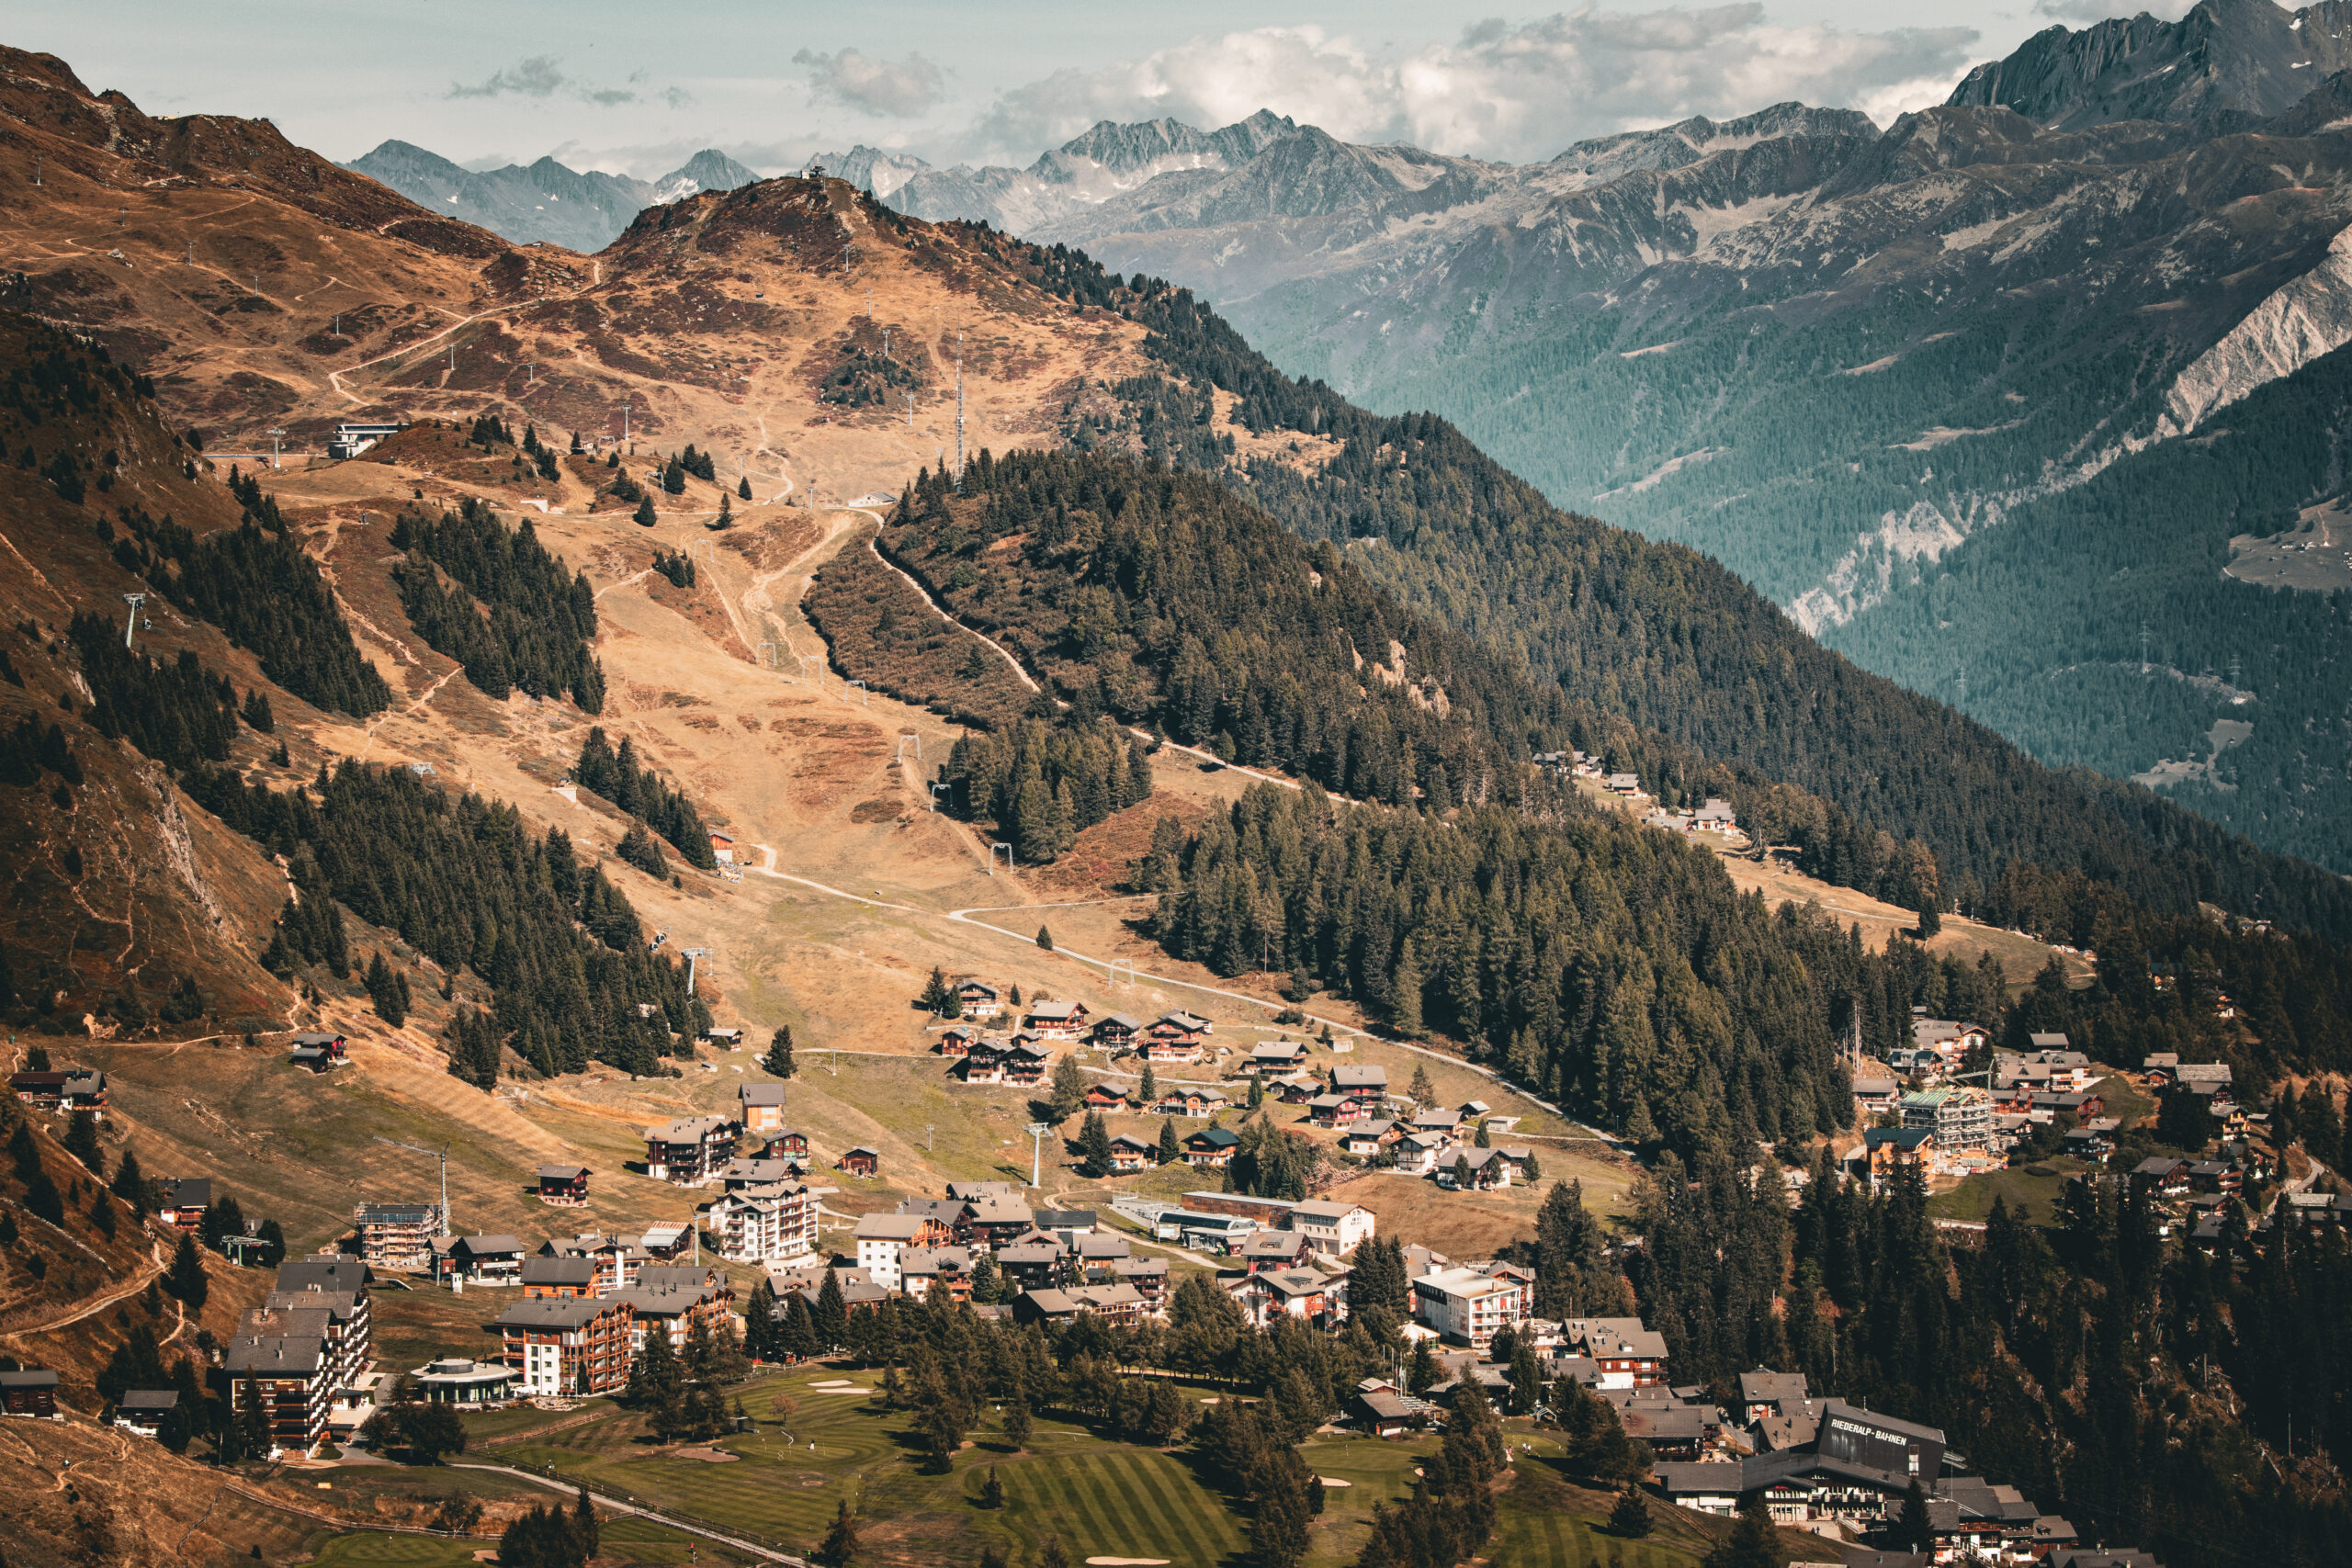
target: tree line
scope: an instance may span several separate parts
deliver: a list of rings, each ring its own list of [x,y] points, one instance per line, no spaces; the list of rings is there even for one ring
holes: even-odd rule
[[[985,818],[998,824],[1021,864],[1047,864],[1070,848],[1076,834],[1115,813],[1148,800],[1154,787],[1146,743],[1106,719],[1056,715],[1053,718],[1026,717],[1001,729],[967,734],[956,741],[940,777],[950,785],[949,809],[966,818]]]
[[[408,617],[429,646],[464,664],[469,681],[487,695],[502,702],[515,688],[537,698],[567,694],[584,713],[602,712],[604,674],[590,648],[596,632],[594,594],[584,574],[569,572],[563,561],[540,545],[527,518],[511,532],[478,500],[468,497],[458,512],[435,517],[405,511],[395,525],[390,543],[410,555],[393,572]],[[458,586],[444,588],[443,572]]]
[[[314,953],[297,945],[323,917],[307,911],[346,907],[363,919],[395,931],[441,969],[446,997],[461,969],[470,968],[492,988],[490,1021],[496,1037],[543,1075],[577,1072],[594,1059],[634,1074],[659,1074],[663,1055],[690,1051],[695,1018],[679,965],[649,949],[634,910],[593,862],[583,863],[561,829],[535,839],[512,806],[445,791],[403,770],[345,761],[309,788],[275,791],[220,769],[188,777],[190,796],[270,852],[288,855],[300,897],[281,918],[280,931],[305,959]],[[481,1077],[481,1053],[451,1063]]]
[[[617,749],[612,747],[601,727],[592,727],[572,772],[576,784],[597,794],[668,840],[690,864],[706,871],[717,865],[708,830],[693,803],[683,792],[666,784],[656,772],[639,763],[632,738],[624,736]],[[659,851],[652,852],[657,868],[648,874],[666,877],[666,871],[659,868]]]

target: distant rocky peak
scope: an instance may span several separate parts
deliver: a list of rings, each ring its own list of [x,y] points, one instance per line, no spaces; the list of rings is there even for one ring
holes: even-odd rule
[[[2028,39],[2006,59],[1979,65],[1963,78],[1948,101],[1953,106],[2007,107],[2045,127],[2070,130],[2133,119],[2183,122],[2233,113],[2261,117],[2276,116],[2305,97],[2329,75],[2352,65],[2352,0],[2329,0],[2291,12],[2266,0],[2203,0],[2178,21],[2167,23],[2146,14],[2109,19],[2079,30],[2055,26]]]
[[[715,149],[704,149],[689,159],[687,163],[655,183],[652,199],[657,204],[672,203],[702,191],[727,191],[758,182],[760,175]]]

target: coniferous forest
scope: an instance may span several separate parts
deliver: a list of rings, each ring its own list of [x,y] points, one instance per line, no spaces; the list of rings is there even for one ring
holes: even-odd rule
[[[624,736],[616,751],[599,727],[592,727],[574,767],[573,779],[650,828],[673,845],[690,864],[707,871],[717,865],[708,830],[694,805],[683,792],[671,787],[654,772],[639,764],[632,739]]]
[[[682,969],[648,948],[635,911],[593,863],[583,863],[560,829],[534,839],[513,807],[468,794],[454,796],[402,769],[345,763],[310,788],[273,791],[223,770],[195,773],[186,781],[191,795],[225,822],[294,864],[303,908],[338,902],[364,919],[395,931],[449,976],[469,968],[492,986],[494,1032],[537,1070],[549,1074],[578,1071],[594,1059],[632,1073],[656,1073],[676,1033],[692,1039],[692,1018]],[[288,935],[288,942],[305,960],[329,958]],[[281,928],[290,934],[308,920],[289,908]],[[453,1060],[453,1070],[480,1065]]]
[[[503,701],[514,689],[538,698],[568,694],[582,712],[602,712],[604,674],[590,648],[596,627],[594,590],[540,544],[527,518],[510,532],[481,502],[469,498],[457,513],[434,518],[413,512],[402,513],[391,536],[392,545],[412,554],[393,573],[410,620],[429,645],[465,666],[469,681],[492,698]],[[457,587],[443,586],[443,572]]]
[[[1714,762],[1732,759],[1838,806],[1861,832],[1925,841],[1962,908],[2013,860],[2091,874],[2153,907],[2187,913],[2200,900],[2352,937],[2352,887],[2306,863],[2267,852],[2165,799],[2086,772],[2049,770],[1983,726],[1844,661],[1806,637],[1773,605],[1709,558],[1559,510],[1433,414],[1375,415],[1351,405],[1321,382],[1284,376],[1189,291],[1140,276],[1122,283],[1077,254],[1033,245],[968,224],[960,232],[1044,287],[1116,310],[1152,330],[1148,346],[1171,371],[1237,395],[1236,420],[1251,431],[1315,439],[1323,457],[1299,465],[1261,457],[1235,466],[1204,422],[1192,438],[1159,437],[1171,460],[1207,467],[1306,538],[1330,541],[1407,606],[1493,646],[1583,707],[1591,735],[1623,722]],[[1153,401],[1172,410],[1184,400],[1173,392]]]

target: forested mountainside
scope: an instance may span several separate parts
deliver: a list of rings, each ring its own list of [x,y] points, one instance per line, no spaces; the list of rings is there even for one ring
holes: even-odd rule
[[[1170,952],[1227,974],[1289,972],[1295,996],[1327,989],[1362,1001],[1408,1036],[1435,1032],[1606,1125],[1699,1156],[1732,1138],[1797,1136],[1846,1117],[1838,1041],[1851,1029],[1879,1053],[1907,1037],[1914,1005],[1996,1019],[2005,1009],[1999,972],[1936,962],[1908,942],[1871,955],[1832,920],[1740,897],[1711,856],[1585,801],[1522,760],[1574,727],[1566,694],[1399,603],[1335,544],[1291,536],[1232,487],[1122,456],[1017,453],[972,464],[961,494],[926,472],[892,513],[882,544],[961,620],[1014,650],[1046,683],[1028,716],[959,743],[944,768],[955,810],[993,818],[1028,864],[1054,858],[1078,828],[1136,799],[1118,720],[1314,781],[1301,791],[1263,784],[1187,838],[1162,831],[1140,874],[1159,898],[1151,931]],[[2122,1056],[2170,1043],[2228,1055],[2256,1081],[2332,1064],[2346,1051],[2352,979],[2335,942],[2226,931],[2197,911],[2159,914],[2078,874],[2053,875],[2016,863],[1979,901],[1989,913],[2094,937],[2103,955],[2098,989],[2077,1002],[2052,977],[2018,1028],[2063,1007],[2086,1047]],[[890,631],[923,613],[912,592],[848,552],[822,573],[883,594],[882,615],[826,617],[835,662],[920,700],[978,644],[907,657]],[[2251,1032],[2216,1018],[2211,998],[2222,987],[2262,1001]],[[2194,976],[2185,987],[2153,985],[2154,971]]]
[[[2352,637],[2345,615],[2352,528],[2343,515],[2346,408],[2352,403],[2352,349],[2340,349],[2227,410],[2197,440],[2168,442],[2122,458],[2080,487],[2020,505],[2008,525],[1974,539],[1924,581],[1895,589],[1883,611],[1831,629],[1824,640],[1869,667],[1943,671],[1927,689],[2041,756],[2124,776],[2168,758],[2179,764],[2165,792],[2215,821],[2335,871],[2352,864],[2352,705],[2346,703]]]
[[[1076,244],[1122,276],[1139,272],[1194,288],[1275,363],[1385,412],[1431,409],[1556,502],[1712,555],[1871,668],[1936,695],[1958,695],[1959,661],[1902,621],[1922,602],[1889,603],[2009,525],[2046,528],[2041,499],[2082,484],[2141,445],[2197,438],[2245,396],[2352,338],[2335,238],[2352,224],[2352,9],[2335,2],[2288,13],[2258,0],[2208,0],[2177,23],[2143,17],[2048,31],[1971,75],[1948,103],[1878,129],[1858,116],[1794,106],[1581,145],[1516,169],[1407,148],[1353,147],[1304,125],[1238,161],[1161,174],[1110,197],[1030,214],[967,207],[1037,242]],[[2242,750],[2227,801],[2192,782],[2163,786],[2256,840],[2352,872],[2352,816],[2294,757],[2299,736],[2340,716],[2300,681],[2251,677],[2265,750]],[[2191,757],[2167,728],[2137,745],[2063,677],[2049,689],[1971,708],[2047,761],[2130,776]],[[1962,571],[1935,602],[1957,638],[2006,623],[2009,604],[1979,598]],[[2103,581],[2054,537],[2035,546],[2052,590],[2071,604]],[[932,217],[956,213],[956,186],[916,178],[888,198]],[[2238,616],[2238,640],[2293,645],[2295,615]],[[2085,657],[2136,660],[2137,637]],[[2202,570],[2201,555],[2153,569]]]
[[[1435,416],[1377,417],[1321,385],[1283,376],[1189,292],[1143,279],[1131,288],[1070,252],[997,241],[1046,288],[1114,305],[1153,329],[1152,350],[1171,370],[1234,395],[1239,426],[1295,437],[1303,455],[1232,459],[1204,405],[1169,389],[1130,384],[1120,389],[1161,457],[1216,472],[1297,533],[1340,545],[1368,577],[1435,622],[1498,647],[1562,690],[1596,750],[1611,742],[1611,718],[1627,721],[1706,760],[1737,762],[1832,801],[1857,822],[1933,848],[1948,891],[1971,907],[2015,860],[2111,880],[2154,908],[2188,913],[2204,899],[2337,933],[2352,930],[2352,898],[2339,879],[2256,846],[2148,792],[2086,773],[2048,770],[1986,728],[1822,649],[1757,593],[1704,557],[1560,511]]]

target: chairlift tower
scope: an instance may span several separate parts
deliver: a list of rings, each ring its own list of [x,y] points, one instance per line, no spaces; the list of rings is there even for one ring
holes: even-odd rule
[[[129,592],[120,595],[130,607],[125,634],[125,646],[127,649],[133,647],[133,637],[140,616],[140,611],[146,595],[142,592]]]
[[[942,780],[934,780],[929,785],[931,800],[931,810],[936,814],[940,809],[940,801],[943,794],[952,794],[952,786],[948,782]]]
[[[916,761],[919,765],[922,761],[922,746],[919,733],[910,730],[899,732],[895,761],[900,763],[904,762],[909,743],[912,743]]]
[[[1033,1190],[1038,1187],[1041,1171],[1042,1141],[1044,1136],[1053,1130],[1051,1123],[1042,1122],[1028,1123],[1027,1131],[1033,1138],[1033,1172],[1030,1186]]]
[[[850,680],[845,682],[844,690],[844,702],[848,689],[854,689],[859,692],[861,698],[860,707],[870,707],[870,690],[864,680]]]
[[[809,677],[810,666],[814,667],[814,683],[820,688],[824,685],[825,667],[824,655],[797,655],[804,680]]]
[[[440,1235],[445,1239],[452,1234],[447,1188],[447,1146],[437,1152],[423,1146],[378,1135],[374,1141],[391,1146],[401,1147],[435,1158],[440,1162],[441,1182],[441,1199],[439,1211]]]
[[[272,439],[271,466],[274,471],[280,468],[280,442],[288,433],[283,427],[271,427],[266,432]]]
[[[989,875],[995,875],[996,852],[1001,852],[1004,854],[1006,873],[1010,875],[1015,869],[1012,846],[1004,841],[994,841],[989,846]]]
[[[689,959],[689,972],[687,987],[690,998],[695,995],[696,968],[699,958],[713,955],[714,950],[707,947],[692,947],[679,950]]]

